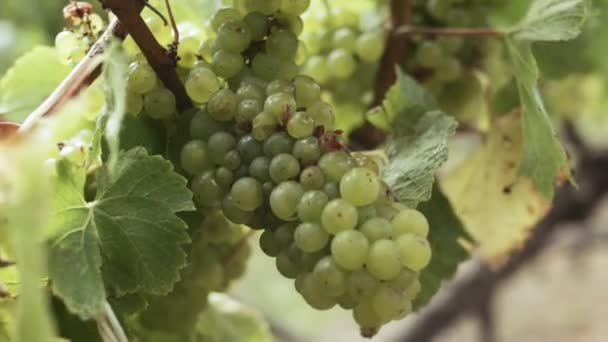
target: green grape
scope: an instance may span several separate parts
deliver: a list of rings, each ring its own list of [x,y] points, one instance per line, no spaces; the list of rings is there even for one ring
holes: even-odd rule
[[[373,276],[364,268],[359,269],[354,271],[349,274],[347,288],[348,292],[351,296],[356,298],[363,299],[371,297],[376,291],[376,290],[379,285],[379,281]]]
[[[338,305],[342,308],[346,310],[351,310],[355,308],[359,303],[359,299],[351,296],[350,295],[347,291],[338,298],[337,299]]]
[[[215,176],[214,178],[216,182],[221,188],[225,190],[229,190],[231,187],[234,181],[234,176],[233,172],[229,169],[223,166],[221,167],[216,168],[215,172]]]
[[[365,235],[358,231],[354,230],[346,230],[336,234],[336,235],[331,244],[331,253],[336,263],[341,267],[347,270],[356,270],[362,268],[366,260],[369,247],[369,242]]]
[[[299,72],[299,68],[297,64],[292,60],[282,60],[280,65],[278,67],[278,75],[277,77],[281,79],[290,80],[294,78]]]
[[[240,165],[239,167],[234,170],[235,178],[237,179],[242,178],[248,176],[248,167],[245,165]]]
[[[461,62],[455,58],[445,58],[437,67],[434,75],[440,80],[446,82],[457,80],[463,74],[462,66]]]
[[[266,100],[264,106],[264,111],[269,114],[273,115],[279,122],[286,122],[292,115],[296,109],[296,104],[295,99],[291,95],[284,93],[277,93],[269,96]]]
[[[247,10],[247,12],[253,12],[257,11],[262,13],[266,15],[271,15],[277,12],[280,8],[281,2],[283,0],[245,0],[245,7]]]
[[[378,216],[387,220],[392,221],[392,220],[399,212],[399,210],[394,207],[392,203],[385,203],[381,201],[378,201],[375,205],[377,212]]]
[[[233,19],[228,19],[220,26],[217,32],[217,43],[221,48],[233,53],[239,53],[245,50],[249,45],[251,41],[251,33],[247,24],[239,20]]]
[[[222,210],[226,217],[228,219],[232,222],[238,224],[246,224],[250,220],[253,215],[252,211],[245,211],[238,207],[231,193],[225,197],[222,201]]]
[[[266,41],[266,52],[275,55],[281,59],[292,60],[295,56],[297,51],[298,43],[297,37],[291,32],[282,28],[271,33],[268,37]]]
[[[312,118],[311,118],[303,112],[298,112],[288,121],[287,126],[287,130],[290,135],[295,138],[301,138],[310,137],[314,130],[314,122]],[[317,159],[319,156],[316,156]]]
[[[276,260],[276,266],[279,272],[286,278],[295,279],[300,272],[299,266],[291,260],[289,256],[286,251],[282,251],[277,255]]]
[[[418,279],[415,279],[406,290],[405,292],[407,296],[408,299],[412,300],[416,298],[420,292],[421,290],[421,284]]]
[[[192,193],[193,191],[195,201],[200,205],[204,207],[211,207],[219,205],[224,193],[221,187],[217,183],[214,178],[214,172],[211,170],[198,175],[192,180],[191,187]]]
[[[353,317],[355,321],[361,328],[361,333],[363,336],[370,337],[375,335],[380,326],[382,326],[385,322],[375,311],[371,302],[371,299],[367,299],[361,301],[353,310]]]
[[[375,217],[368,220],[363,223],[359,228],[359,229],[367,238],[370,242],[374,242],[378,240],[391,238],[393,229],[391,223],[387,220],[379,217]]]
[[[261,156],[254,159],[249,166],[249,174],[256,179],[262,183],[270,181],[269,167],[270,161],[266,156]]]
[[[202,60],[198,60],[192,65],[192,69],[201,68],[205,68],[211,70],[212,70],[212,65],[206,61],[201,59]]]
[[[126,112],[133,115],[137,115],[138,114],[142,111],[143,107],[143,98],[141,95],[134,93],[130,91],[127,91],[126,100]]]
[[[230,78],[238,74],[243,68],[245,64],[243,58],[239,53],[235,53],[222,49],[220,49],[214,53],[212,57],[211,64],[215,73],[220,76],[224,78]]]
[[[305,252],[311,253],[319,251],[325,247],[329,239],[329,235],[320,225],[315,223],[306,222],[299,225],[296,229],[294,235],[294,240],[297,247],[301,250]]]
[[[293,181],[287,181],[282,183],[281,183],[274,188],[270,196],[270,206],[274,214],[279,218],[285,221],[293,221],[297,219],[297,206],[304,193],[302,186],[298,183]]]
[[[384,321],[389,321],[400,315],[404,309],[411,308],[411,304],[403,292],[400,292],[386,285],[380,285],[371,300],[373,309],[380,317]]]
[[[329,296],[334,297],[338,297],[347,291],[347,273],[341,269],[339,267],[334,261],[331,256],[327,256],[318,261],[312,273],[313,278],[321,290]]]
[[[241,16],[237,9],[230,7],[222,8],[216,11],[212,17],[210,23],[213,30],[217,32],[220,26],[229,20],[234,19],[238,20]]]
[[[252,135],[245,135],[239,139],[237,145],[237,149],[243,161],[248,164],[251,163],[254,159],[263,154],[262,147],[261,143],[256,140]]]
[[[342,178],[340,182],[340,190],[342,197],[351,203],[356,206],[365,206],[374,203],[379,196],[381,188],[380,181],[374,172],[364,167],[357,167],[347,172]],[[361,189],[365,189],[365,191],[361,191]]]
[[[301,293],[306,302],[313,308],[319,310],[326,310],[330,309],[336,305],[336,299],[328,295],[327,294],[318,283],[312,273],[304,275],[303,285]]]
[[[400,256],[400,252],[397,244],[393,241],[385,239],[381,239],[372,243],[370,247],[366,262],[366,268],[375,278],[382,280],[391,280],[395,278],[399,275],[401,269]]]
[[[195,139],[206,141],[214,134],[221,131],[225,131],[225,127],[220,123],[209,116],[207,112],[203,110],[198,110],[194,116],[191,120],[190,125],[190,136]]]
[[[425,41],[417,48],[415,56],[416,60],[421,66],[429,68],[433,68],[437,66],[442,62],[443,58],[443,52],[440,46],[436,43],[432,41]]]
[[[251,36],[251,40],[255,42],[261,41],[266,37],[270,30],[270,22],[267,16],[259,12],[250,12],[245,16],[243,20],[249,28]]]
[[[429,228],[429,224],[426,218],[423,214],[416,210],[410,209],[406,209],[399,212],[392,220],[393,234],[392,232],[393,240],[404,234],[410,233],[424,237],[428,236]]]
[[[376,62],[381,58],[384,51],[385,40],[382,32],[366,32],[357,38],[356,43],[356,52],[358,57],[365,62],[371,63]]]
[[[241,157],[238,151],[236,150],[230,150],[225,154],[221,163],[223,166],[232,171],[238,170],[241,166],[245,167],[246,168],[242,163]],[[235,175],[240,177],[240,174]]]
[[[306,114],[313,119],[315,123],[315,127],[320,126],[324,128],[326,132],[332,130],[334,125],[335,119],[335,115],[332,106],[325,102],[321,101],[317,101],[307,108]]]
[[[214,72],[206,68],[195,68],[197,69],[192,69],[185,83],[185,88],[188,95],[194,102],[201,103],[206,103],[209,99],[220,87],[219,80]]]
[[[358,214],[358,221],[361,222],[365,222],[369,220],[378,216],[377,213],[375,206],[371,205],[370,206],[366,206],[360,207],[357,208]]]
[[[240,101],[249,100],[256,100],[262,102],[264,101],[266,97],[264,89],[259,86],[255,84],[245,84],[241,86],[237,91],[237,95]]]
[[[326,182],[323,187],[323,191],[327,194],[330,199],[335,199],[340,198],[339,187],[338,183],[334,182]]]
[[[272,135],[264,142],[263,149],[265,155],[271,158],[279,154],[284,153],[290,154],[292,151],[294,143],[293,139],[285,132],[277,132]]]
[[[293,86],[295,89],[295,99],[298,106],[303,108],[307,108],[313,104],[320,100],[321,92],[319,85],[315,82],[313,78],[305,75],[297,75],[293,81]]]
[[[305,252],[301,252],[300,265],[302,269],[308,272],[312,272],[318,261],[327,255],[325,248],[316,252],[310,253]]]
[[[321,51],[322,46],[322,42],[321,35],[317,32],[313,32],[309,30],[306,30],[308,31],[302,33],[300,37],[301,39],[305,44],[309,53],[312,55],[310,56],[317,54]]]
[[[265,112],[262,112],[255,117],[252,123],[252,134],[255,139],[259,141],[264,141],[266,140],[277,131],[277,126],[276,119],[272,115]]]
[[[270,230],[265,230],[260,237],[259,243],[260,247],[265,254],[272,257],[276,257],[280,253],[281,249],[278,243],[275,238],[274,233]]]
[[[446,53],[454,54],[461,50],[464,45],[464,39],[463,37],[453,36],[442,36],[438,38],[437,37],[437,42]]]
[[[294,84],[293,83],[287,80],[282,79],[278,80],[275,80],[269,83],[266,89],[266,92],[267,96],[268,96],[279,93],[285,93],[291,96],[293,96],[295,92]]]
[[[277,56],[267,53],[258,53],[253,59],[251,63],[251,67],[254,74],[255,75],[266,81],[269,81],[277,78],[279,72],[277,66],[281,64],[281,59]]]
[[[144,97],[144,110],[147,115],[155,119],[166,119],[170,117],[175,113],[176,109],[176,100],[174,94],[169,90],[165,88],[157,88],[147,93]]]
[[[80,43],[78,37],[75,33],[65,30],[67,31],[62,31],[56,35],[55,40],[55,47],[60,57],[61,58],[67,60],[72,56],[72,52],[80,48]]]
[[[442,20],[446,18],[448,14],[451,9],[451,2],[444,0],[428,0],[426,10],[436,19]]]
[[[305,165],[314,163],[318,160],[321,154],[321,148],[319,140],[315,137],[310,136],[302,139],[297,140],[294,145],[293,156],[298,159],[301,163]]]
[[[350,28],[346,27],[342,27],[334,31],[332,39],[332,44],[334,48],[343,49],[349,51],[354,51],[357,39],[354,32]]]
[[[301,15],[307,10],[310,5],[311,0],[281,0],[280,11],[288,15],[296,17]]]
[[[324,154],[319,161],[318,165],[322,170],[328,180],[339,182],[345,174],[356,166],[356,164],[352,157],[347,153],[343,151],[335,151]]]
[[[204,60],[208,61],[212,59],[213,54],[219,50],[219,47],[215,39],[207,39],[209,40],[205,40],[200,44],[199,48],[198,53]]]
[[[205,170],[211,166],[211,161],[207,150],[207,146],[204,141],[197,140],[193,140],[185,144],[181,151],[180,158],[180,163],[185,171],[192,175],[197,174]]]
[[[275,183],[279,183],[296,177],[300,174],[300,165],[297,159],[293,156],[289,154],[283,153],[272,158],[269,168],[270,177]]]
[[[298,48],[294,61],[298,68],[302,67],[306,61],[307,61],[310,56],[310,54],[307,47],[304,42],[300,41],[298,45]]]
[[[356,208],[346,201],[342,199],[334,199],[327,204],[322,213],[321,220],[323,227],[330,233],[334,235],[344,230],[354,229],[357,223],[357,212]]]
[[[329,72],[330,74],[328,63],[326,59],[318,55],[314,55],[308,59],[303,68],[305,74],[309,75],[311,77],[317,82],[323,84],[327,82],[329,78]]]
[[[328,196],[324,192],[317,190],[307,191],[302,197],[297,207],[298,218],[304,222],[321,222],[321,215],[325,206],[326,206],[329,201]]]
[[[131,64],[129,68],[129,72],[127,78],[127,85],[129,90],[138,94],[145,94],[149,92],[156,87],[157,81],[157,77],[155,71],[147,63],[138,61]]]
[[[317,190],[322,189],[325,182],[324,176],[321,170],[318,166],[308,166],[300,173],[299,181],[305,190]]]
[[[412,283],[418,278],[418,274],[415,272],[407,268],[402,268],[400,274],[394,279],[385,283],[389,286],[400,292],[405,292],[407,288],[409,288]]]
[[[240,209],[246,211],[253,211],[262,205],[264,200],[264,195],[261,183],[254,178],[248,177],[238,179],[235,183],[234,183],[230,192],[234,200],[234,204]]]
[[[400,254],[401,264],[406,267],[414,271],[419,271],[426,267],[430,262],[432,253],[431,248],[428,242],[424,237],[412,234],[402,234],[396,241]]]
[[[274,237],[277,244],[280,250],[286,250],[294,241],[294,234],[296,225],[290,223],[286,223],[288,224],[283,224],[277,228],[277,229],[274,233]]]
[[[209,100],[207,104],[207,111],[212,118],[218,121],[224,122],[232,120],[235,116],[238,108],[238,99],[235,93],[229,89],[222,89],[215,93]]]
[[[349,51],[342,49],[337,49],[328,54],[327,64],[328,70],[331,76],[341,79],[344,79],[352,76],[356,69],[357,64],[355,60],[353,55]]]
[[[197,61],[198,46],[199,42],[198,38],[194,36],[188,36],[186,37],[182,37],[179,42],[179,58],[178,63],[179,67],[184,68],[192,68]]]
[[[260,101],[256,99],[246,99],[241,101],[238,105],[236,117],[236,122],[240,124],[251,123],[256,116],[261,113],[263,109],[262,105]]]
[[[223,131],[218,132],[213,134],[209,139],[207,144],[209,153],[212,160],[217,164],[221,164],[224,160],[225,155],[236,146],[236,139],[232,135],[228,133]]]
[[[292,33],[297,36],[301,34],[303,30],[304,26],[303,19],[298,16],[293,16],[280,12],[275,16],[278,25],[286,29]]]

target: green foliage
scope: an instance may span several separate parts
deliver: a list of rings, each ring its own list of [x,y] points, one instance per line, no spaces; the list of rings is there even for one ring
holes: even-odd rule
[[[171,164],[159,157],[149,157],[142,148],[120,154],[114,173],[104,167],[96,173],[97,193],[94,202],[87,202],[83,199],[84,175],[75,174],[70,165],[59,163],[59,187],[56,191],[57,207],[52,224],[57,233],[50,255],[50,276],[53,281],[53,291],[63,299],[69,309],[83,318],[96,317],[101,311],[107,290],[119,296],[140,291],[155,294],[168,293],[178,278],[178,272],[185,264],[185,255],[181,245],[189,241],[185,231],[186,225],[173,213],[192,209],[191,194],[185,187],[185,180],[173,172]],[[74,266],[66,269],[66,263]]]
[[[455,120],[438,109],[431,95],[408,76],[398,69],[397,82],[392,86],[387,95],[379,115],[383,121],[373,120],[387,127],[392,127],[393,135],[386,148],[386,152],[389,162],[383,171],[382,177],[398,200],[410,206],[415,206],[419,202],[429,200],[431,196],[434,179],[434,172],[447,160],[448,154],[447,140],[455,131],[457,124]]]
[[[589,0],[538,0],[533,1],[524,19],[510,32],[516,40],[542,41],[556,41],[573,39],[579,35],[584,22],[589,17]]]

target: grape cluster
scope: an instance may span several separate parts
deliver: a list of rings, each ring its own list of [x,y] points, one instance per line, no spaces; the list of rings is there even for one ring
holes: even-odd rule
[[[318,30],[308,30],[302,34],[302,40],[306,53],[306,60],[303,64],[303,72],[311,76],[325,89],[330,91],[335,102],[361,102],[365,104],[371,100],[371,93],[368,85],[373,83],[378,63],[384,50],[385,40],[385,32],[379,28],[362,28],[361,21],[359,14],[341,10],[321,18],[321,23],[317,23]]]

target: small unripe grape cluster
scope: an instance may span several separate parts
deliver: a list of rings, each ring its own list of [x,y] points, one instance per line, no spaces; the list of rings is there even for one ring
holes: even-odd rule
[[[69,26],[55,36],[55,47],[58,54],[61,59],[71,63],[76,63],[84,57],[90,48],[99,37],[103,31],[106,25],[101,16],[95,13],[83,13],[82,18],[74,17],[70,18],[69,22]]]

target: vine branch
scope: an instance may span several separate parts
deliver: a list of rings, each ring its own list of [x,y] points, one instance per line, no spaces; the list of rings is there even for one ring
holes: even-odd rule
[[[502,31],[491,28],[462,28],[440,27],[424,27],[403,25],[395,30],[396,35],[422,34],[431,35],[458,36],[496,37],[502,37],[506,35],[506,33]]]
[[[176,61],[171,58],[168,50],[161,46],[140,15],[141,10],[145,1],[139,0],[100,0],[103,7],[111,10],[125,27],[146,58],[151,67],[155,70],[158,76],[167,88],[172,91],[176,98],[179,111],[181,111],[191,108],[192,104],[178,75],[175,68]]]

